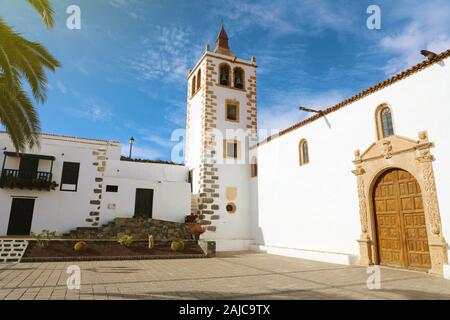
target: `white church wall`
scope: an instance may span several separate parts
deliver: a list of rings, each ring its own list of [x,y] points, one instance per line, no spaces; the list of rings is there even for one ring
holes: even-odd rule
[[[332,259],[333,254],[346,254],[351,262],[358,253],[357,240],[360,234],[359,210],[355,176],[350,172],[355,168],[352,162],[356,148],[365,151],[376,138],[374,111],[381,103],[388,103],[392,109],[395,133],[415,140],[419,131],[427,130],[431,141],[436,143],[433,153],[437,158],[433,164],[435,172],[440,209],[444,233],[447,240],[450,235],[450,202],[449,198],[450,178],[450,140],[448,136],[448,128],[450,92],[448,85],[450,81],[449,58],[440,63],[432,66],[326,116],[330,129],[323,118],[301,127],[258,148],[258,201],[259,211],[257,224],[253,228],[256,241],[268,247],[310,252],[332,253],[325,258],[317,255],[318,260]],[[304,166],[299,166],[298,145],[301,139],[307,139],[309,147],[310,163]]]

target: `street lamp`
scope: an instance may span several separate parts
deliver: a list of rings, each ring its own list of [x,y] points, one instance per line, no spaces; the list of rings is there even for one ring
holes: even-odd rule
[[[134,144],[135,140],[133,136],[132,136],[129,141],[130,146],[129,153],[129,159],[131,159],[132,152],[132,148]]]

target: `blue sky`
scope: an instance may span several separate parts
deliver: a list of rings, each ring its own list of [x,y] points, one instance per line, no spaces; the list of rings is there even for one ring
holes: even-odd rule
[[[230,38],[230,46],[237,56],[244,59],[256,56],[258,65],[258,124],[260,128],[283,129],[305,117],[297,109],[298,105],[325,108],[423,59],[419,52],[422,48],[441,52],[450,48],[450,0],[425,1],[305,0],[222,1],[218,0],[53,0],[56,17],[56,28],[49,31],[44,28],[38,16],[24,0],[0,0],[0,16],[28,39],[43,43],[60,61],[63,67],[49,77],[49,92],[46,104],[38,106],[43,132],[116,140],[127,145],[131,134],[136,138],[134,156],[152,159],[169,159],[172,146],[171,136],[172,130],[185,127],[186,89],[187,71],[201,55],[207,42],[213,45],[222,20]],[[73,4],[81,7],[81,30],[66,29],[66,8]],[[381,7],[381,30],[369,30],[366,26],[367,8],[371,3]]]

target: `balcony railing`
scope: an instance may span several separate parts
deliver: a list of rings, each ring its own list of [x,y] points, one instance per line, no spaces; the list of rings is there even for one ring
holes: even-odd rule
[[[20,170],[10,169],[3,169],[0,179],[0,188],[9,188],[13,189],[17,188],[22,189],[29,189],[50,190],[55,188],[56,186],[54,182],[52,182],[52,172],[33,171],[35,172],[25,172]]]

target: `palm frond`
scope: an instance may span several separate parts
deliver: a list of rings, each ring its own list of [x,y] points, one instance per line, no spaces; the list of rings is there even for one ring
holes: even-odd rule
[[[4,77],[0,77],[0,121],[5,127],[13,143],[16,150],[23,151],[27,147],[32,147],[40,144],[38,138],[40,130],[39,120],[35,109],[26,94],[20,86],[12,88],[7,85]]]
[[[11,27],[3,23],[0,18],[0,66],[4,71],[7,80],[10,80],[10,83],[18,81],[18,75],[22,75],[30,84],[35,99],[39,102],[44,102],[46,97],[47,79],[44,68],[54,71],[61,65],[41,44],[29,41],[25,39],[19,34],[14,32]]]
[[[38,12],[47,28],[53,28],[55,23],[54,18],[54,10],[53,10],[49,0],[27,0],[36,10]]]

